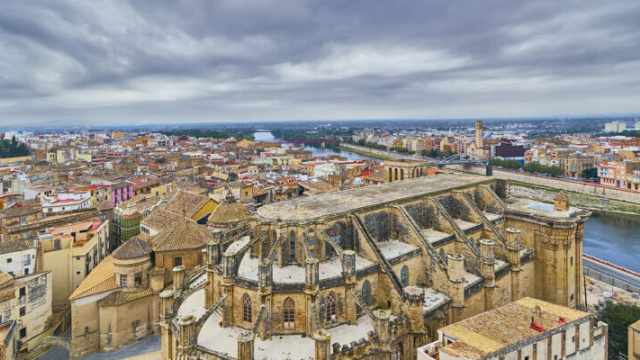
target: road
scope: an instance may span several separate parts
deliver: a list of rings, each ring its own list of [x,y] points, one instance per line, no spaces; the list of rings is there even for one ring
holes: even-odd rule
[[[640,292],[640,277],[616,269],[601,263],[597,262],[583,256],[583,266],[585,269],[585,274],[599,280],[613,285],[633,292]]]

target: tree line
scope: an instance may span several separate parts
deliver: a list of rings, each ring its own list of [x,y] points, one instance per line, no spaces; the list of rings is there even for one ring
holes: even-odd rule
[[[26,156],[30,154],[28,147],[23,143],[18,143],[14,135],[11,140],[6,139],[0,140],[0,158],[6,158],[15,157]]]

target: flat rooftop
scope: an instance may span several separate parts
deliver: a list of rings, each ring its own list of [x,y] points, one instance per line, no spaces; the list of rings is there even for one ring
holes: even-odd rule
[[[571,207],[566,211],[560,211],[555,209],[553,204],[539,202],[527,199],[523,199],[507,206],[507,210],[513,212],[528,213],[526,214],[535,215],[552,219],[560,220],[569,219],[588,214],[588,212],[578,208]]]
[[[290,201],[266,205],[257,210],[258,217],[264,220],[296,222],[313,220],[354,211],[365,207],[380,206],[398,201],[422,197],[449,189],[464,187],[490,182],[492,178],[475,175],[456,173],[442,174],[370,186],[300,198]]]
[[[441,351],[451,355],[478,359],[510,346],[540,335],[540,332],[531,328],[531,315],[535,314],[534,322],[543,327],[545,331],[553,330],[565,324],[589,317],[589,313],[584,312],[549,303],[533,298],[524,298],[519,300],[477,315],[440,329],[444,336],[453,337],[456,342],[445,347]],[[540,308],[542,316],[538,316],[536,307]]]

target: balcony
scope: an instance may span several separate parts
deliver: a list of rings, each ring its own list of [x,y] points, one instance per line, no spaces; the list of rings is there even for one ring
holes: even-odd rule
[[[442,347],[442,342],[439,340],[423,346],[417,349],[417,360],[438,360],[439,356],[439,351]]]

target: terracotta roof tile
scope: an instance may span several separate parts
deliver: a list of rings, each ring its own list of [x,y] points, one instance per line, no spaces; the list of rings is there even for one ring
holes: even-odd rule
[[[148,216],[143,220],[142,219],[141,224],[150,228],[156,231],[161,232],[167,230],[171,228],[178,222],[184,220],[183,216],[165,209],[157,209]]]
[[[207,245],[211,239],[211,233],[207,228],[190,219],[182,219],[178,221],[169,229],[161,232],[152,238],[152,246],[154,251],[168,251],[181,250],[198,249]]]
[[[80,284],[78,288],[73,292],[69,299],[72,300],[112,290],[118,288],[115,279],[113,256],[108,256],[99,263]]]
[[[145,256],[151,253],[153,250],[150,244],[146,241],[137,236],[136,236],[128,240],[114,251],[111,255],[116,259],[120,259],[120,260],[137,258]]]
[[[192,218],[209,200],[208,196],[201,195],[186,191],[180,189],[175,195],[165,209],[172,212]]]
[[[153,294],[152,290],[151,288],[147,288],[140,291],[133,292],[123,291],[117,291],[109,295],[99,302],[99,306],[104,307],[114,306],[118,306],[128,302],[134,301]]]

